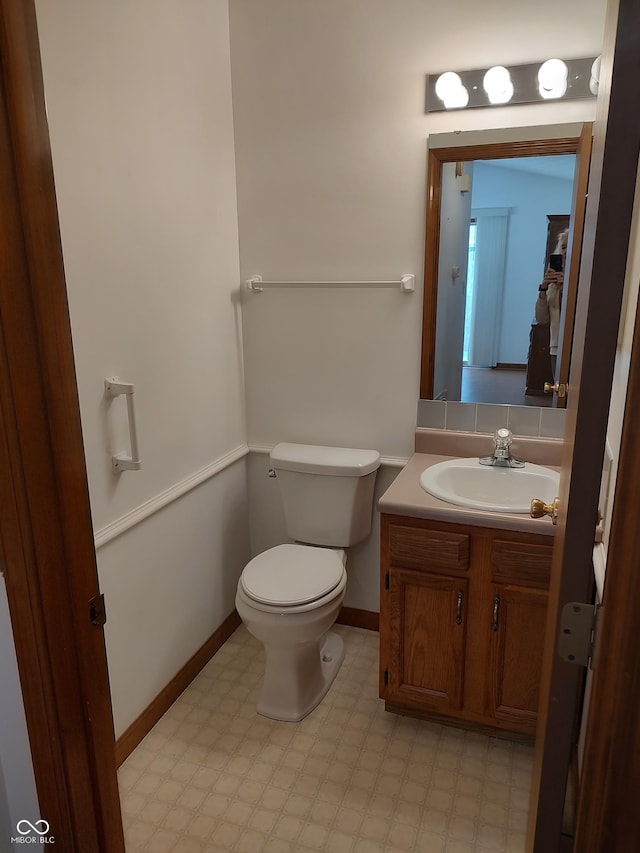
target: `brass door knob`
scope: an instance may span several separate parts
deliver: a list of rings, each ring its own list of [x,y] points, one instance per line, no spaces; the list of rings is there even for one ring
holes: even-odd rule
[[[544,382],[544,393],[548,394],[553,392],[557,393],[558,397],[563,398],[566,396],[568,386],[565,384],[556,382],[554,385],[548,382]]]
[[[533,518],[540,518],[546,516],[550,516],[553,524],[557,524],[557,519],[559,507],[559,499],[555,498],[551,504],[547,504],[543,501],[539,499],[535,499],[531,500],[530,515]]]

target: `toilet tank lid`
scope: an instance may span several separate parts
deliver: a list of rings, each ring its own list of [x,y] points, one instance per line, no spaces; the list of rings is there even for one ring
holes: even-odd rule
[[[369,450],[287,443],[278,443],[270,453],[271,464],[275,469],[317,474],[362,477],[374,471],[380,466],[380,452]]]

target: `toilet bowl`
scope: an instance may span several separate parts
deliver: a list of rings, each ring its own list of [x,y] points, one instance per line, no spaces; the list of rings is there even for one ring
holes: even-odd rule
[[[262,692],[257,707],[258,713],[269,718],[293,722],[303,719],[322,701],[343,662],[345,652],[342,638],[329,630],[336,620],[343,601],[346,587],[345,551],[295,544],[283,544],[260,554],[247,565],[239,581],[236,597],[236,608],[248,631],[264,645],[266,661]]]
[[[329,630],[336,620],[344,598],[347,578],[345,548],[363,540],[370,532],[375,478],[380,459],[378,451],[282,443],[272,449],[270,460],[281,495],[287,534],[294,542],[275,546],[253,558],[241,573],[236,594],[236,608],[248,631],[264,644],[266,661],[262,691],[257,707],[258,713],[273,719],[295,722],[301,720],[317,706],[329,689],[343,661],[345,652],[342,638]]]

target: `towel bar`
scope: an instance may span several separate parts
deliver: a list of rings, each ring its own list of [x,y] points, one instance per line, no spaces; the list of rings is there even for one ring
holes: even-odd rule
[[[374,281],[264,281],[260,275],[256,275],[246,280],[246,287],[253,292],[258,293],[267,288],[400,288],[402,292],[415,292],[415,274],[405,274],[398,280]]]

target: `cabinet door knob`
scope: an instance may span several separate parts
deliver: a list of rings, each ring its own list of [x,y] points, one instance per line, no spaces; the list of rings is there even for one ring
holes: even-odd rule
[[[464,597],[464,593],[462,591],[458,591],[457,596],[456,619],[456,624],[462,624],[462,605]]]
[[[493,614],[492,629],[494,632],[498,631],[499,625],[499,614],[500,602],[501,600],[499,595],[495,595],[493,599]]]

